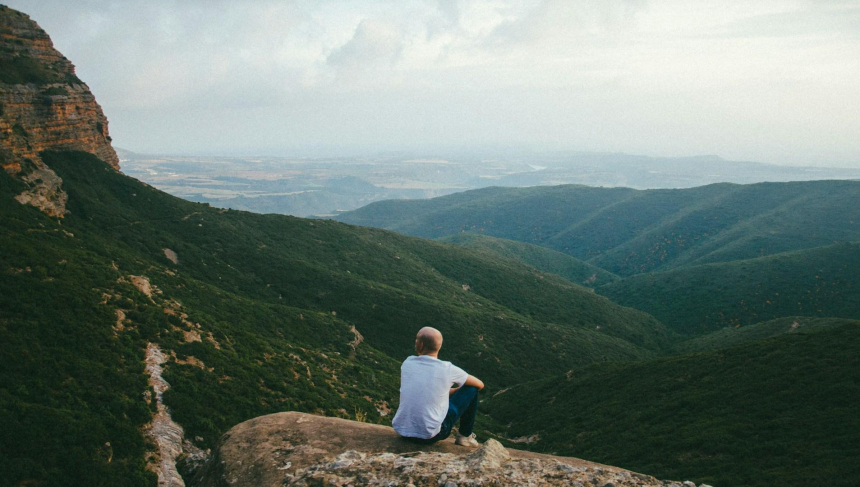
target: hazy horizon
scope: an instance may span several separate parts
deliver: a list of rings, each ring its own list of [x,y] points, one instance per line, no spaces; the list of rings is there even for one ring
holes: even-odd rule
[[[110,1],[15,0],[2,2],[28,14],[50,34],[56,47],[72,60],[108,115],[115,146],[141,153],[328,157],[404,152],[426,155],[457,152],[594,152],[666,157],[683,157],[713,154],[727,160],[789,165],[860,168],[860,90],[860,3],[839,0],[739,2],[560,1],[520,2],[409,1],[389,4],[383,2],[159,1],[138,4]]]

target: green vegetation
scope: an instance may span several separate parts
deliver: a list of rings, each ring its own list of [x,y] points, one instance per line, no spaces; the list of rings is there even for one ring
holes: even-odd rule
[[[851,320],[839,318],[816,318],[801,316],[794,316],[777,319],[738,328],[731,327],[722,329],[712,333],[681,342],[676,346],[676,350],[681,353],[691,353],[718,350],[786,334],[801,333],[808,333],[844,325],[849,323],[860,324],[860,320]]]
[[[0,83],[11,84],[29,84],[44,85],[66,81],[55,73],[46,68],[41,61],[24,56],[18,55],[10,57],[0,56]]]
[[[47,485],[153,485],[153,476],[144,469],[144,453],[152,449],[141,432],[154,406],[143,401],[148,385],[142,362],[147,343],[156,343],[169,357],[163,377],[172,385],[164,397],[175,418],[201,447],[213,447],[221,434],[240,421],[275,411],[296,410],[387,423],[397,401],[399,363],[411,350],[415,330],[427,324],[440,328],[447,338],[443,358],[454,360],[489,383],[483,428],[510,438],[540,433],[537,449],[614,464],[666,478],[690,478],[725,485],[814,483],[830,475],[848,484],[857,479],[845,458],[856,453],[856,420],[846,412],[857,401],[856,322],[802,317],[752,325],[774,317],[801,315],[854,317],[858,244],[843,244],[743,261],[699,266],[617,280],[607,273],[598,274],[610,283],[597,288],[616,299],[666,315],[673,330],[701,336],[678,344],[679,337],[648,314],[620,306],[586,288],[522,262],[578,277],[595,270],[586,264],[532,246],[479,236],[451,238],[464,247],[334,222],[224,210],[180,200],[120,174],[90,154],[46,152],[41,157],[64,181],[69,213],[60,221],[12,199],[23,188],[8,175],[0,174],[0,243],[6,251],[0,257],[0,351],[5,374],[0,379],[0,411],[5,419],[0,440],[0,476],[14,484],[31,481]],[[149,297],[132,283],[132,276],[145,276],[155,288]],[[770,300],[769,308],[754,308],[752,298]],[[667,358],[672,352],[719,350]],[[705,333],[747,321],[751,326]],[[779,291],[785,302],[767,298]]]
[[[597,362],[641,360],[665,351],[671,334],[646,313],[620,307],[582,287],[517,262],[450,245],[331,222],[222,210],[177,199],[118,173],[88,153],[45,152],[42,160],[62,177],[69,213],[60,221],[12,199],[23,188],[7,174],[0,174],[0,258],[2,313],[0,317],[0,349],[4,373],[0,379],[0,410],[4,418],[0,439],[0,477],[12,484],[32,482],[42,485],[153,485],[153,476],[144,470],[144,452],[151,449],[141,432],[153,405],[143,401],[147,385],[142,360],[148,343],[156,343],[169,357],[163,377],[172,385],[164,398],[174,417],[201,447],[212,447],[223,432],[240,421],[276,411],[297,410],[384,423],[391,420],[381,412],[396,407],[400,361],[411,352],[415,330],[427,324],[440,328],[447,338],[444,356],[485,379],[494,389]],[[155,289],[149,297],[133,284],[133,276],[145,276]],[[177,253],[177,264],[169,260],[163,249]]]
[[[502,238],[541,245],[550,238],[591,213],[633,195],[636,191],[624,188],[607,189],[573,185],[562,186],[521,188],[486,188],[425,200],[392,200],[373,203],[357,210],[339,214],[334,218],[347,223],[385,228],[406,234],[430,238],[437,238],[464,232],[484,234]]]
[[[852,410],[860,398],[857,345],[860,337],[860,243],[860,205],[860,181],[822,181],[799,183],[740,185],[721,184],[685,190],[640,191],[569,186],[530,188],[490,188],[423,201],[383,201],[336,217],[342,221],[376,226],[464,245],[487,255],[517,259],[548,272],[565,275],[561,259],[537,260],[532,244],[561,252],[625,277],[597,286],[596,291],[617,303],[647,312],[687,339],[675,343],[665,354],[691,354],[649,359],[636,363],[604,363],[572,368],[565,374],[520,385],[484,401],[489,415],[478,422],[488,435],[503,433],[502,439],[540,435],[535,450],[579,457],[645,472],[663,478],[688,479],[719,485],[855,485],[860,482],[858,420]],[[492,236],[520,241],[521,248]]]
[[[598,291],[616,302],[648,312],[677,332],[688,335],[699,335],[727,327],[743,326],[780,317],[797,316],[860,318],[860,243],[834,245],[747,260],[690,267],[666,272],[637,275],[600,288]]]
[[[517,386],[502,394],[486,399],[482,405],[495,423],[491,428],[503,432],[508,439],[539,434],[540,440],[529,448],[539,451],[574,456],[647,473],[661,478],[688,479],[713,485],[752,486],[798,486],[819,485],[852,486],[860,484],[860,448],[857,404],[860,399],[860,324],[849,323],[810,333],[800,331],[724,350],[625,364],[602,364],[580,369],[569,374]]]
[[[57,86],[53,86],[44,90],[42,93],[47,96],[68,95],[68,93],[66,89],[62,87]]]
[[[813,181],[746,185],[718,184],[691,189],[638,191],[625,188],[593,188],[575,185],[525,188],[488,188],[421,201],[383,201],[336,216],[339,221],[390,229],[406,234],[432,238],[470,232],[535,244],[559,251],[621,276],[707,263],[746,259],[843,242],[860,240],[860,181]]]
[[[534,267],[542,271],[558,275],[574,283],[593,288],[616,281],[619,277],[609,272],[571,257],[565,254],[536,245],[471,233],[461,233],[440,238],[441,241],[470,248],[503,258],[513,259]]]
[[[28,133],[24,127],[19,123],[15,123],[12,127],[12,133],[16,136],[26,138],[28,137]]]
[[[156,345],[164,354],[165,404],[198,447],[212,448],[227,429],[248,418],[291,409],[387,425],[398,402],[399,362],[411,353],[415,330],[428,325],[441,329],[447,341],[442,354],[488,383],[478,424],[487,433],[523,448],[517,437],[539,438],[529,448],[617,465],[664,478],[689,479],[721,485],[860,485],[860,320],[860,231],[860,181],[835,181],[748,185],[718,184],[679,191],[575,186],[482,189],[424,201],[385,201],[337,216],[341,220],[445,241],[435,242],[343,223],[223,210],[174,198],[115,171],[90,153],[46,152],[40,156],[62,178],[69,214],[58,220],[15,201],[25,184],[0,170],[0,486],[155,486],[156,476],[146,468],[147,456],[156,448],[144,433],[156,406],[144,364],[147,349]],[[16,38],[0,49],[0,84],[37,84],[46,104],[80,79],[18,53],[25,42]],[[380,189],[346,177],[334,184],[362,197]],[[26,128],[14,122],[11,133],[27,138]],[[0,5],[2,15],[24,15]],[[36,163],[24,158],[25,173]]]

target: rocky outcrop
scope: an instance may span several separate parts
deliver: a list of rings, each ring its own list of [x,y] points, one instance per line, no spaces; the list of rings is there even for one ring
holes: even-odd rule
[[[26,184],[27,189],[16,198],[20,203],[33,205],[52,216],[63,217],[67,195],[62,189],[62,180],[42,162],[39,153],[45,150],[78,150],[92,153],[119,170],[119,160],[110,142],[107,119],[87,86],[75,74],[75,69],[71,62],[55,49],[48,35],[25,14],[0,5],[0,165],[8,173],[16,177]]]
[[[146,429],[148,435],[156,445],[156,449],[149,459],[148,466],[157,474],[159,487],[185,487],[185,484],[176,467],[176,460],[183,452],[183,442],[184,432],[181,426],[174,422],[167,407],[163,402],[163,394],[171,387],[162,377],[162,365],[167,359],[156,344],[149,343],[146,350],[145,361],[146,365],[145,369],[149,377],[149,385],[155,391],[156,411],[151,422]]]
[[[488,486],[517,485],[682,486],[677,482],[664,482],[649,476],[573,458],[545,455],[505,448],[494,440],[488,440],[479,448],[459,447],[450,439],[432,445],[422,445],[402,439],[389,427],[294,412],[286,412],[260,417],[237,425],[224,435],[219,446],[210,459],[188,484],[197,487],[261,487],[290,485],[335,486],[362,485],[447,486],[483,485]]]

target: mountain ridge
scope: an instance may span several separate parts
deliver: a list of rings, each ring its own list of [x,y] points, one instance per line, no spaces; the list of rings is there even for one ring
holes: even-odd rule
[[[374,203],[360,209],[334,216],[337,221],[379,227],[426,238],[438,238],[463,232],[471,232],[540,245],[569,255],[623,277],[645,272],[670,269],[684,265],[736,260],[860,239],[860,181],[822,181],[741,185],[723,183],[688,189],[666,190],[636,190],[625,188],[595,188],[572,185],[548,187],[482,189],[421,201],[391,201]]]

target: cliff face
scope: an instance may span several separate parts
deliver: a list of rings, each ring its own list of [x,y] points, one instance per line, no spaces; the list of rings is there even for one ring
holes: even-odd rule
[[[38,153],[45,150],[78,150],[93,153],[115,169],[119,169],[119,160],[110,143],[107,120],[87,85],[77,78],[73,64],[54,48],[49,36],[27,15],[4,6],[0,6],[0,163],[5,171],[24,182],[28,188],[15,198],[23,204],[30,204],[53,216],[62,217],[65,213],[66,194],[62,189],[62,180],[42,163]]]

